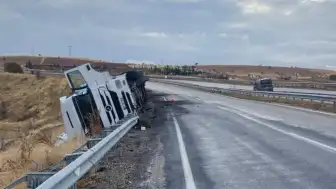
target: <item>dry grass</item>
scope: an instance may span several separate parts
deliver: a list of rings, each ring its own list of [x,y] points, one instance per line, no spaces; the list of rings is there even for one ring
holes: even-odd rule
[[[54,77],[44,78],[37,79],[36,76],[23,74],[10,74],[2,73],[0,76],[0,97],[2,106],[6,106],[2,108],[3,114],[8,115],[1,121],[5,120],[11,122],[25,121],[32,118],[41,120],[42,119],[55,119],[55,117],[60,117],[60,110],[59,97],[61,96],[70,94],[66,80],[63,78]]]
[[[36,171],[60,160],[66,153],[70,153],[79,144],[74,140],[56,147],[54,144],[57,136],[63,132],[63,125],[60,112],[60,108],[59,97],[70,94],[65,78],[56,77],[44,77],[38,78],[34,75],[1,73],[0,76],[0,187],[8,184],[15,179],[21,176],[27,171]]]

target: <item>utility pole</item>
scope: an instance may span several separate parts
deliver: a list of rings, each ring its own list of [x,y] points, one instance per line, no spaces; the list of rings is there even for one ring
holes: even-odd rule
[[[68,49],[69,56],[71,56],[71,54],[72,46],[70,45],[69,44]]]
[[[35,55],[35,51],[33,46],[31,49],[31,55],[34,56]]]

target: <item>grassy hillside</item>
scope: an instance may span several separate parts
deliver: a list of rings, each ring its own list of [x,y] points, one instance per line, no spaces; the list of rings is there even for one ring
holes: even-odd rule
[[[46,77],[38,79],[33,75],[27,74],[20,74],[0,73],[0,188],[2,188],[13,180],[21,176],[28,170],[35,171],[54,163],[64,157],[65,153],[69,153],[77,146],[77,142],[72,141],[57,147],[53,146],[57,136],[64,132],[63,123],[60,113],[60,106],[59,97],[67,95],[71,93],[66,80],[64,77]]]

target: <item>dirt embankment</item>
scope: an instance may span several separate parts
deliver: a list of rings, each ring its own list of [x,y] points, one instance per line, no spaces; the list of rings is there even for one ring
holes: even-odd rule
[[[281,75],[290,76],[295,77],[296,75],[301,78],[303,79],[307,79],[316,76],[324,76],[332,74],[335,74],[336,72],[332,70],[314,69],[307,68],[293,67],[266,66],[246,65],[201,65],[197,66],[198,69],[209,70],[216,70],[217,72],[221,72],[226,73],[230,75],[235,75],[238,77],[246,77],[247,79],[248,74],[253,74],[258,75],[264,77],[269,77],[274,79],[279,77]]]
[[[119,74],[132,69],[129,64],[123,63],[111,62],[107,61],[90,59],[86,58],[64,57],[41,56],[0,56],[0,67],[4,65],[5,63],[9,63],[14,62],[22,66],[29,62],[32,64],[32,68],[34,69],[51,70],[60,70],[60,66],[62,66],[66,69],[72,68],[74,65],[78,66],[83,64],[90,63],[95,66],[100,67],[105,67],[105,69],[110,71],[110,73],[115,74]]]
[[[78,145],[74,142],[69,142],[68,144],[55,147],[54,143],[58,135],[63,132],[63,124],[60,112],[60,106],[59,97],[69,95],[70,91],[65,78],[55,77],[44,77],[37,79],[35,75],[0,73],[0,186],[1,188],[22,175],[27,171],[37,171],[63,158],[64,154],[72,151]]]

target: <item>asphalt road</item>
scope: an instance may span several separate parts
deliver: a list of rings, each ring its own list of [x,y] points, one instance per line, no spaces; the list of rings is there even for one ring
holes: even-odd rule
[[[168,94],[164,98],[174,104],[170,108],[171,113],[164,124],[166,126],[158,136],[163,145],[162,153],[165,176],[160,180],[165,180],[165,188],[177,189],[209,189],[213,188],[218,189],[228,188],[233,189],[279,189],[287,188],[304,189],[329,189],[336,188],[336,115],[291,107],[236,99],[215,94],[203,92],[167,84],[149,82],[145,87]]]
[[[202,86],[214,87],[223,88],[230,89],[228,88],[240,89],[249,90],[253,90],[253,86],[240,85],[236,85],[220,83],[216,83],[206,82],[197,81],[179,80],[172,80],[170,81],[178,82],[194,84]],[[331,94],[336,95],[336,91],[319,90],[315,89],[314,90],[306,89],[288,88],[274,88],[274,91],[280,91],[278,92],[285,91],[291,92],[310,93]]]

